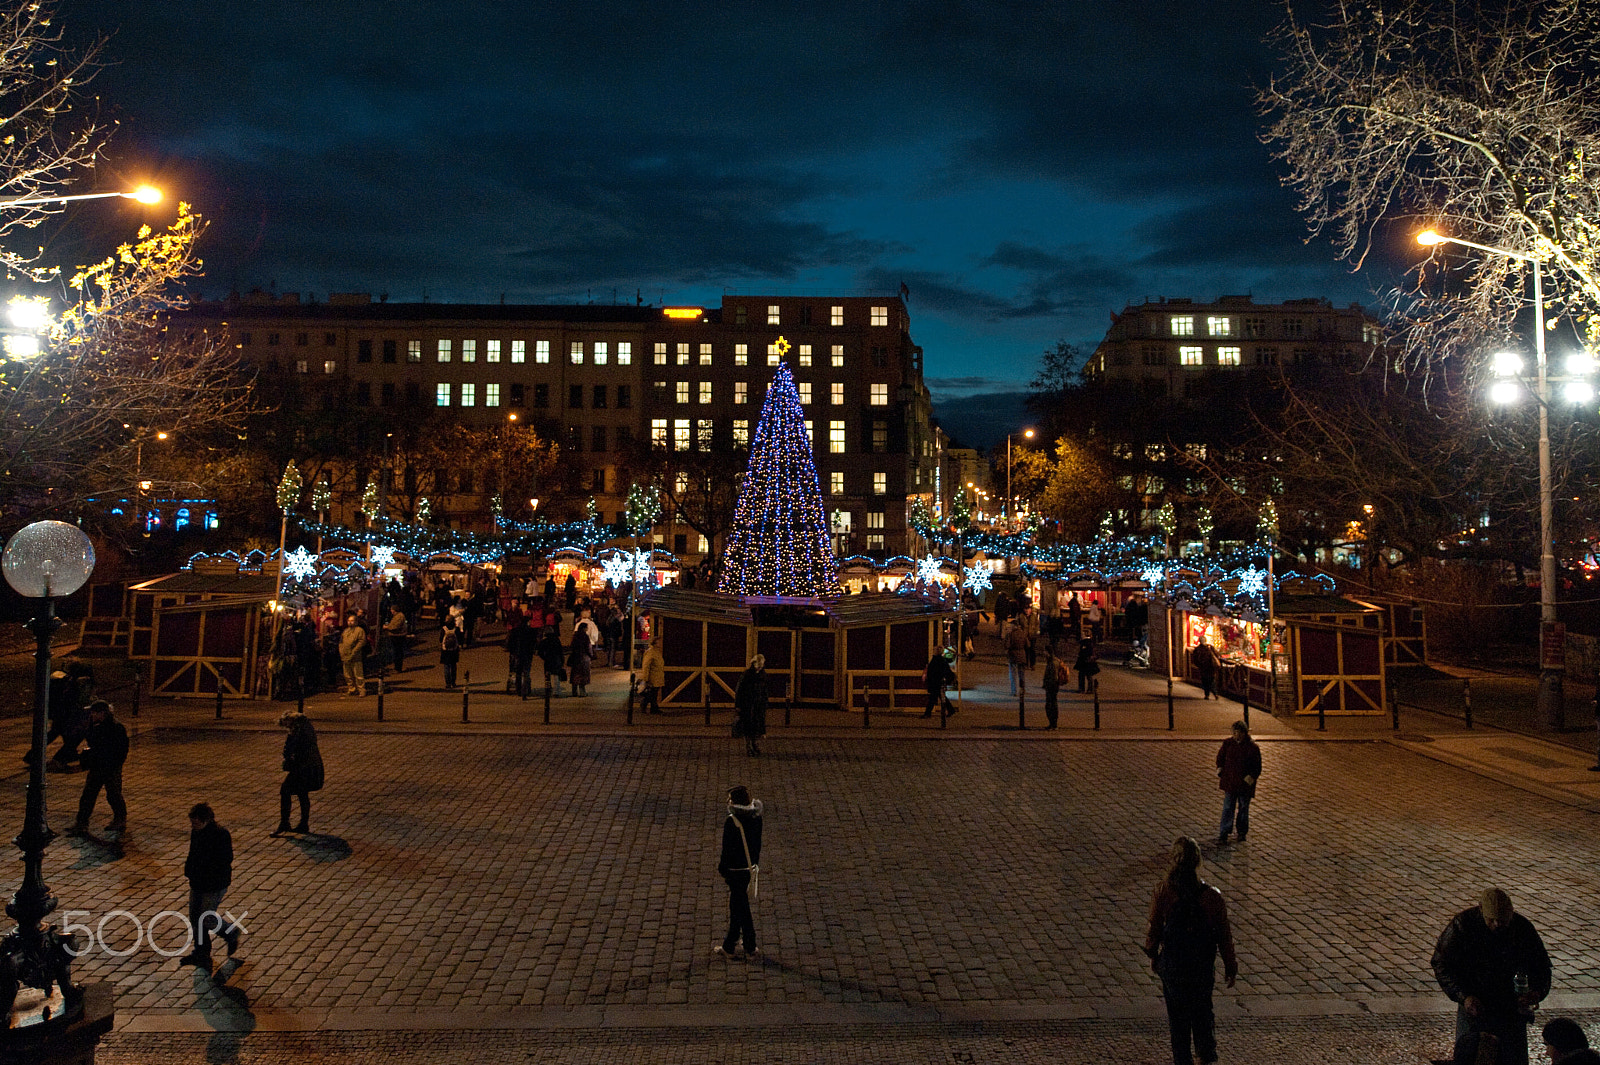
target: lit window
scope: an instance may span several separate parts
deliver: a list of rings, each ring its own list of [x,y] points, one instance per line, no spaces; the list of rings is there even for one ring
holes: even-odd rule
[[[485,407],[500,407],[500,385],[497,383],[487,383],[485,386]]]
[[[881,530],[885,528],[885,512],[874,512],[868,511],[866,526],[869,530],[876,529]]]
[[[667,365],[667,344],[664,342],[655,342],[653,350],[653,363],[656,365]]]
[[[830,485],[830,495],[835,496],[841,496],[845,494],[844,479],[844,473],[841,471],[833,471],[829,473]]]
[[[323,371],[325,375],[331,375],[337,372],[338,363],[334,360],[324,360]]]
[[[651,419],[651,441],[652,447],[663,450],[667,448],[668,438],[668,424],[666,419]]]
[[[438,383],[436,386],[436,406],[441,407],[447,407],[451,405],[451,383]]]
[[[748,345],[743,343],[736,343],[734,349],[734,362],[736,366],[744,366],[748,365]]]
[[[814,446],[814,423],[810,420],[806,420],[804,423],[809,445]]]
[[[844,325],[844,307],[841,305],[832,305],[830,308],[830,325],[836,327]]]
[[[801,405],[810,405],[812,401],[812,386],[811,382],[797,382],[797,388]]]
[[[845,422],[841,420],[829,421],[829,453],[844,453],[846,449]]]
[[[880,420],[874,420],[872,424],[872,435],[871,450],[876,453],[885,453],[888,449],[888,425],[886,421]]]
[[[502,342],[497,339],[490,339],[485,342],[486,363],[501,363],[501,358]]]
[[[733,423],[733,441],[736,446],[749,446],[749,421],[745,419],[735,419]]]
[[[617,345],[616,357],[618,366],[626,366],[631,365],[631,354],[632,344],[628,341],[619,341]]]
[[[686,419],[678,419],[673,422],[674,436],[674,451],[686,451],[690,449],[690,422]]]
[[[690,386],[688,381],[678,381],[675,385],[675,394],[676,402],[680,404],[687,404],[689,401],[689,388]]]
[[[593,359],[594,365],[599,366],[607,365],[609,358],[609,346],[607,342],[595,342],[593,346]]]
[[[872,383],[869,387],[870,395],[869,402],[870,406],[888,406],[888,383]]]
[[[1207,316],[1207,327],[1208,335],[1212,337],[1229,337],[1233,335],[1231,323],[1231,319],[1225,316]]]
[[[708,343],[703,343],[699,345],[699,365],[706,366],[712,365],[713,359],[713,353],[712,344]]]
[[[571,341],[569,345],[569,360],[572,365],[581,365],[584,361],[584,346],[582,341]]]
[[[887,472],[875,472],[873,475],[873,494],[881,496],[887,494]]]
[[[298,373],[305,374],[309,372],[309,364],[308,360],[300,359],[302,360],[296,360],[295,364],[296,372]]]
[[[778,366],[780,358],[776,343],[767,345],[767,362],[768,366]]]
[[[868,533],[866,547],[868,551],[883,551],[886,549],[885,536],[880,533]]]
[[[1219,346],[1217,350],[1218,364],[1222,366],[1239,366],[1242,361],[1241,357],[1242,349],[1236,346]]]
[[[800,367],[812,367],[812,346],[809,344],[802,344],[798,346],[798,353],[797,360]]]
[[[767,325],[781,325],[780,314],[780,305],[767,305]]]
[[[690,365],[690,344],[686,343],[680,343],[676,345],[676,364],[680,366]]]
[[[697,552],[702,555],[708,553],[709,549],[709,543],[707,539],[703,534],[698,537]]]
[[[475,406],[476,392],[474,383],[463,383],[460,387],[460,406],[465,407],[471,407]]]
[[[1170,335],[1177,336],[1194,336],[1194,316],[1171,316],[1169,320]]]
[[[523,340],[513,340],[511,343],[511,362],[515,364],[521,364],[526,362],[526,342]]]
[[[837,368],[844,366],[844,349],[843,345],[831,345],[831,366]]]
[[[436,359],[438,363],[449,363],[452,359],[452,341],[448,339],[439,339],[436,344]]]
[[[476,360],[477,349],[475,339],[464,339],[461,348],[461,361],[464,363],[474,363]]]
[[[841,382],[830,383],[830,405],[838,406],[843,405],[845,401],[844,392],[844,384]]]
[[[734,397],[733,401],[735,405],[744,405],[748,403],[748,383],[741,381],[734,383]]]
[[[696,449],[703,452],[711,450],[713,435],[713,421],[709,419],[698,419],[696,425]]]
[[[535,342],[535,362],[538,364],[548,364],[551,360],[551,342],[548,340],[539,340]]]
[[[708,404],[712,403],[713,385],[710,381],[699,382],[698,397],[700,404]]]
[[[1181,366],[1199,366],[1203,364],[1203,348],[1196,346],[1181,346],[1179,349]]]
[[[888,319],[888,306],[872,306],[870,309],[870,325],[875,326],[886,326],[889,324]]]

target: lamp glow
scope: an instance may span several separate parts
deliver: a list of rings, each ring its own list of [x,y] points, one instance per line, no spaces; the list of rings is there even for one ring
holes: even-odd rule
[[[1583,403],[1593,400],[1595,396],[1595,390],[1594,385],[1587,381],[1573,381],[1565,384],[1563,390],[1564,397],[1570,402],[1577,403]]]
[[[4,336],[3,347],[6,354],[13,359],[30,359],[38,356],[40,349],[39,339],[35,336],[29,335],[12,335]]]
[[[1498,377],[1513,377],[1518,375],[1522,372],[1524,365],[1523,359],[1515,352],[1498,352],[1492,358],[1492,372]]]
[[[1521,397],[1522,389],[1518,382],[1511,380],[1502,380],[1494,383],[1489,390],[1490,399],[1495,403],[1508,404],[1516,402]]]
[[[1566,374],[1574,376],[1586,376],[1594,373],[1600,368],[1600,364],[1591,352],[1585,350],[1567,356],[1565,363]]]
[[[1434,230],[1430,229],[1417,234],[1416,239],[1419,244],[1426,246],[1435,246],[1445,242],[1447,238],[1443,237]]]
[[[148,185],[142,185],[130,193],[126,194],[128,198],[144,204],[154,204],[160,202],[163,196],[161,189]]]

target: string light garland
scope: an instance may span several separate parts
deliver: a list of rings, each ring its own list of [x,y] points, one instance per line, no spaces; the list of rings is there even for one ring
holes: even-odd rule
[[[828,523],[799,397],[787,364],[781,361],[769,387],[751,445],[749,463],[738,499],[718,590],[728,594],[752,596],[820,597],[837,591],[837,563],[832,550]],[[775,346],[780,356],[789,346],[781,336]]]

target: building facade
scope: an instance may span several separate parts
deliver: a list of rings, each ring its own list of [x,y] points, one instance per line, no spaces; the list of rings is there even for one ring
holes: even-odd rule
[[[933,505],[942,447],[904,301],[891,297],[725,296],[720,307],[392,304],[361,294],[333,294],[325,304],[257,293],[220,303],[199,303],[179,313],[176,327],[224,331],[246,364],[297,378],[308,403],[349,406],[401,421],[436,412],[482,427],[503,424],[514,415],[557,434],[563,462],[577,467],[605,522],[618,522],[625,505],[628,454],[645,442],[671,455],[747,446],[778,359],[788,360],[806,409],[825,505],[835,517],[840,548],[890,554],[908,550],[907,508],[917,495]],[[491,476],[469,472],[465,488],[457,481],[452,514],[478,512],[488,525]],[[665,532],[667,546],[680,554],[697,555],[709,547],[680,525]]]

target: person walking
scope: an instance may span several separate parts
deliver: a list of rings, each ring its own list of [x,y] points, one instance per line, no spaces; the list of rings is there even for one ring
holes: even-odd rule
[[[1035,607],[1029,605],[1024,607],[1019,617],[1019,622],[1023,630],[1025,640],[1026,664],[1028,671],[1036,668],[1037,654],[1040,632],[1040,624],[1039,613]]]
[[[1553,1018],[1544,1025],[1541,1033],[1546,1052],[1551,1062],[1557,1065],[1600,1065],[1600,1054],[1591,1048],[1588,1039],[1581,1026],[1570,1018]]]
[[[538,645],[537,653],[542,661],[546,687],[558,698],[561,694],[561,681],[567,678],[563,662],[565,653],[556,626],[547,625],[543,629],[543,634]]]
[[[735,695],[735,706],[737,715],[734,735],[746,738],[747,756],[761,756],[758,740],[765,735],[768,704],[768,690],[764,667],[765,660],[763,655],[757,654],[739,680]]]
[[[1230,737],[1223,742],[1216,755],[1216,764],[1219,775],[1219,788],[1225,792],[1217,845],[1226,845],[1231,832],[1237,830],[1237,840],[1244,843],[1249,827],[1249,806],[1254,796],[1262,765],[1260,748],[1251,737],[1246,722],[1239,720],[1233,724]]]
[[[1097,683],[1095,679],[1100,669],[1095,658],[1095,643],[1092,638],[1086,637],[1080,640],[1075,665],[1078,676],[1078,693],[1089,693]]]
[[[397,605],[391,609],[388,621],[383,628],[389,638],[394,670],[398,674],[403,673],[407,639],[408,620],[406,614]]]
[[[210,938],[214,931],[225,940],[230,958],[237,950],[240,934],[237,926],[224,927],[218,909],[231,883],[233,852],[230,832],[216,821],[212,808],[204,802],[193,805],[189,813],[191,832],[189,849],[183,872],[189,883],[189,918],[193,942],[192,952],[179,959],[179,963],[211,969]]]
[[[297,711],[286,711],[278,720],[279,726],[288,730],[283,749],[282,766],[286,776],[280,787],[280,820],[272,836],[290,833],[289,820],[292,796],[298,799],[301,819],[292,831],[299,833],[309,833],[310,792],[324,787],[325,770],[314,727],[306,715]]]
[[[1537,931],[1528,919],[1515,912],[1509,895],[1496,887],[1483,890],[1478,905],[1460,912],[1448,924],[1438,939],[1431,961],[1436,980],[1449,998],[1457,1004],[1454,1053],[1455,1065],[1471,1065],[1491,1061],[1499,1065],[1528,1065],[1527,1029],[1534,1006],[1550,993],[1552,972],[1550,959]]]
[[[660,691],[665,687],[665,676],[664,657],[658,641],[653,639],[643,657],[641,667],[643,686],[643,712],[660,715],[659,702]]]
[[[1020,689],[1025,689],[1027,669],[1027,642],[1025,630],[1019,615],[1009,620],[1005,629],[1004,642],[1011,685],[1011,695],[1015,696]]]
[[[1090,600],[1086,612],[1086,617],[1089,627],[1090,637],[1098,643],[1104,639],[1104,613],[1098,601]]]
[[[1083,606],[1078,594],[1074,591],[1070,595],[1068,603],[1068,623],[1067,636],[1075,642],[1081,641],[1083,635],[1082,628]]]
[[[1058,728],[1059,709],[1058,694],[1062,679],[1060,675],[1061,663],[1056,659],[1053,645],[1047,648],[1042,679],[1042,687],[1044,695],[1044,709],[1048,729]]]
[[[1134,592],[1125,603],[1123,611],[1131,645],[1142,647],[1147,644],[1147,630],[1149,622],[1149,604],[1141,593]]]
[[[1174,1065],[1192,1065],[1196,1055],[1203,1064],[1217,1061],[1212,997],[1215,979],[1215,959],[1220,951],[1227,987],[1235,985],[1238,969],[1225,903],[1220,893],[1199,877],[1200,851],[1195,839],[1180,836],[1172,847],[1168,872],[1154,893],[1144,949],[1161,981],[1168,1017]]]
[[[942,706],[944,716],[955,714],[956,708],[950,702],[945,692],[948,686],[957,682],[957,678],[951,664],[954,654],[953,648],[945,648],[934,652],[926,667],[924,677],[927,696],[926,708],[923,717],[927,718],[931,717],[936,706]]]
[[[563,586],[563,595],[567,612],[575,611],[577,595],[575,575],[569,572]]]
[[[358,616],[352,612],[346,616],[346,622],[339,639],[339,657],[341,662],[348,696],[365,696],[364,661],[368,647],[368,632],[360,623]]]
[[[456,687],[457,672],[461,651],[461,634],[452,621],[447,618],[442,628],[440,650],[440,661],[444,676],[444,686],[446,690],[452,690]]]
[[[762,802],[753,800],[745,786],[734,786],[728,790],[728,813],[723,825],[718,871],[729,888],[730,914],[728,929],[722,943],[714,948],[714,954],[732,958],[742,937],[745,958],[757,958],[761,956],[757,944],[750,901],[758,892],[758,878],[762,839]]]
[[[532,694],[531,670],[537,647],[537,637],[526,616],[518,612],[506,637],[506,644],[515,695],[526,700]]]
[[[1218,666],[1218,659],[1215,650],[1202,639],[1190,653],[1190,658],[1199,675],[1204,699],[1218,698],[1215,692],[1216,675]]]
[[[81,755],[81,760],[88,772],[82,791],[75,821],[66,831],[69,836],[87,835],[93,810],[103,787],[113,818],[106,826],[106,831],[122,831],[126,829],[127,811],[122,788],[123,768],[129,752],[129,739],[125,727],[115,719],[111,704],[103,700],[97,700],[88,707],[90,722],[86,733],[87,745]]]
[[[582,696],[587,694],[586,689],[591,681],[592,657],[592,646],[588,630],[580,625],[575,627],[567,657],[567,663],[573,696]]]

